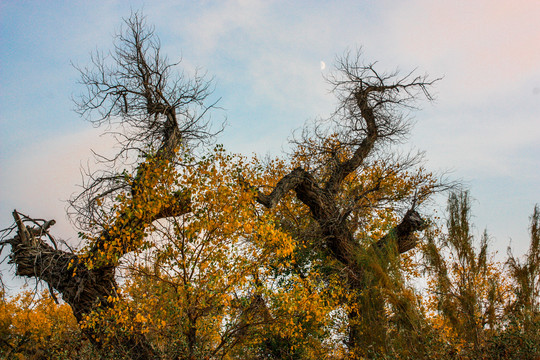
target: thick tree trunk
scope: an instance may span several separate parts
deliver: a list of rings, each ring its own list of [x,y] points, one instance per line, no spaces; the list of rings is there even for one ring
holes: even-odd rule
[[[115,267],[111,266],[105,266],[94,269],[88,269],[80,259],[78,255],[55,248],[49,245],[41,238],[48,234],[48,227],[55,222],[50,220],[45,227],[30,227],[25,225],[18,212],[14,210],[13,214],[17,227],[17,235],[3,242],[11,245],[10,263],[14,263],[16,270],[16,275],[34,278],[45,282],[60,293],[63,300],[71,306],[74,315],[78,322],[82,321],[85,315],[89,314],[96,309],[105,309],[112,305],[109,300],[117,297],[116,290],[117,286],[114,276]],[[154,358],[156,354],[143,337],[134,335],[130,337],[122,339],[119,345],[127,351],[131,359],[147,359]],[[99,347],[100,343],[96,341],[95,334],[92,330],[85,329],[85,333],[92,342]]]
[[[116,286],[113,267],[104,267],[89,271],[80,261],[79,257],[75,254],[54,248],[46,243],[39,235],[45,235],[48,229],[29,228],[23,223],[18,212],[14,211],[13,215],[17,226],[17,235],[7,241],[12,247],[10,262],[16,265],[16,275],[39,279],[44,281],[62,295],[63,300],[70,305],[77,320],[81,321],[83,315],[89,313],[97,303],[107,304],[107,298],[111,296],[116,297]]]

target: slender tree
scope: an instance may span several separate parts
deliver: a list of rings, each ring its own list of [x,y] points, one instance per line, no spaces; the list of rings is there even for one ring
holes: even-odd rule
[[[488,249],[489,238],[485,230],[477,245],[472,230],[470,199],[469,192],[451,193],[448,200],[447,215],[447,234],[442,235],[438,244],[433,237],[429,237],[425,252],[428,268],[433,277],[429,291],[434,295],[434,300],[431,304],[432,308],[437,314],[436,318],[442,322],[441,326],[449,328],[454,337],[452,341],[454,346],[461,347],[473,354],[481,352],[490,336],[501,327],[505,299],[504,280],[501,269],[492,259]]]
[[[512,277],[514,281],[514,288],[515,298],[511,306],[511,312],[518,318],[521,323],[522,328],[525,332],[538,330],[537,324],[540,317],[540,210],[538,206],[535,206],[531,219],[530,229],[531,241],[529,251],[525,256],[525,260],[521,261],[513,256],[509,248],[509,257],[507,263]]]

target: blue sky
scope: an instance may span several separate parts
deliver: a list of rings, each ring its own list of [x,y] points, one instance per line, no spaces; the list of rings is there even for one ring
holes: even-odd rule
[[[130,11],[142,9],[162,41],[162,49],[172,59],[183,58],[182,66],[189,72],[199,67],[215,78],[215,94],[224,110],[213,115],[217,118],[227,116],[228,126],[218,141],[234,152],[279,155],[293,131],[310,119],[327,116],[333,110],[334,100],[323,77],[331,71],[334,58],[348,49],[363,48],[366,61],[378,61],[381,70],[413,70],[443,78],[434,89],[437,101],[420,103],[421,111],[413,113],[416,123],[408,145],[426,151],[427,167],[435,171],[451,170],[450,178],[463,180],[475,199],[473,209],[478,233],[486,227],[492,238],[493,248],[504,254],[511,238],[516,254],[524,253],[528,245],[527,225],[534,204],[540,202],[540,76],[540,2],[519,0],[434,1],[428,0],[392,1],[228,1],[1,1],[0,8],[0,221],[3,226],[9,225],[13,208],[36,217],[56,218],[56,232],[65,238],[76,237],[65,216],[64,200],[77,190],[76,184],[81,182],[79,168],[91,157],[90,149],[105,150],[112,143],[74,113],[71,98],[83,89],[77,84],[78,74],[71,64],[86,65],[92,50],[110,48],[113,35]],[[446,205],[441,201],[439,211]]]

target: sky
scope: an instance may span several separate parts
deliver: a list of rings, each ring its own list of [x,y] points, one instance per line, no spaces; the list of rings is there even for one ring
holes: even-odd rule
[[[332,70],[336,57],[362,47],[365,62],[377,61],[379,70],[427,73],[433,78],[442,78],[433,89],[436,101],[419,103],[419,110],[412,113],[415,123],[407,146],[426,152],[426,168],[462,182],[474,198],[473,209],[476,232],[488,231],[493,249],[504,255],[510,242],[517,255],[525,253],[529,245],[528,224],[534,205],[540,202],[540,28],[540,2],[520,0],[435,1],[431,0],[379,1],[372,0],[318,1],[223,0],[219,1],[46,1],[0,0],[0,227],[9,226],[13,208],[35,217],[58,220],[52,231],[60,237],[76,243],[76,234],[65,215],[65,200],[78,190],[81,179],[80,167],[92,163],[90,150],[106,151],[114,144],[75,113],[72,98],[83,91],[75,65],[87,65],[91,51],[111,49],[113,36],[131,10],[142,10],[160,38],[163,52],[172,60],[182,59],[181,66],[188,72],[198,68],[208,73],[215,85],[214,97],[222,109],[213,115],[216,120],[227,119],[227,127],[217,140],[232,152],[281,155],[293,131],[312,119],[328,116],[336,105],[325,78]],[[442,197],[433,207],[440,212],[446,207]]]

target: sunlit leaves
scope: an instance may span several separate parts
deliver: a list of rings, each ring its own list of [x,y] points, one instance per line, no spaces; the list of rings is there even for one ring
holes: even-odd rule
[[[5,294],[0,291],[0,337],[2,344],[0,348],[0,357],[8,359],[25,359],[31,356],[42,357],[52,359],[61,359],[74,356],[81,349],[88,345],[82,337],[70,308],[67,304],[56,304],[47,292],[36,294],[32,291],[26,290],[7,300]]]

